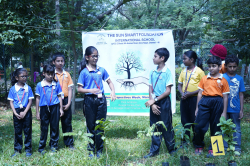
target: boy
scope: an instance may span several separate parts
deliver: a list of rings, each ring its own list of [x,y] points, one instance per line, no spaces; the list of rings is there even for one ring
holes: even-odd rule
[[[52,59],[55,66],[55,78],[58,82],[59,81],[63,94],[62,95],[63,106],[64,114],[61,118],[62,129],[63,133],[72,132],[72,115],[71,106],[72,90],[73,82],[69,73],[64,70],[63,67],[65,63],[65,57],[61,52],[60,54],[59,52],[54,54]],[[73,136],[64,136],[64,144],[72,150],[74,150],[74,147],[73,142],[74,144]]]
[[[238,143],[235,146],[235,150],[239,152],[240,155],[241,151],[241,132],[240,121],[243,117],[243,109],[244,97],[243,93],[245,90],[244,81],[242,77],[236,74],[237,66],[238,68],[239,61],[238,57],[234,55],[230,55],[226,57],[225,62],[225,66],[228,72],[223,75],[226,79],[228,82],[230,89],[230,94],[228,100],[227,114],[227,118],[231,118],[234,124],[235,122],[236,126],[236,133],[234,133],[234,137],[238,137],[233,140]],[[227,147],[227,144],[224,146]]]
[[[146,107],[150,107],[150,127],[154,124],[159,121],[163,121],[167,129],[167,132],[162,125],[157,125],[157,129],[154,131],[162,132],[162,136],[158,136],[152,135],[152,142],[150,150],[150,153],[143,157],[146,158],[152,157],[158,155],[161,143],[162,137],[163,136],[167,147],[170,154],[174,153],[177,150],[173,147],[175,146],[174,136],[174,132],[172,129],[172,118],[171,103],[169,95],[170,95],[173,84],[172,76],[170,71],[165,64],[169,57],[169,51],[165,48],[160,48],[155,51],[153,60],[154,64],[158,65],[156,70],[151,71],[149,79],[149,98],[150,100],[145,103]]]
[[[223,76],[223,75],[218,72],[221,70],[221,60],[218,56],[213,56],[208,59],[207,63],[209,68],[209,71],[208,75],[203,77],[200,82],[198,86],[200,90],[198,94],[197,100],[196,113],[195,111],[196,118],[195,123],[198,125],[195,125],[194,145],[196,149],[195,150],[195,154],[202,154],[204,147],[204,136],[208,129],[208,123],[210,123],[210,132],[211,136],[214,136],[216,132],[220,130],[220,129],[217,125],[221,116],[227,117],[226,116],[227,111],[228,95],[230,92],[229,87],[227,81]],[[213,157],[213,152],[210,144],[208,153],[207,157]]]
[[[210,52],[211,54],[218,57],[222,60],[222,66],[219,72],[223,74],[227,72],[225,67],[225,63],[224,61],[227,55],[227,50],[223,45],[217,44],[210,50]]]

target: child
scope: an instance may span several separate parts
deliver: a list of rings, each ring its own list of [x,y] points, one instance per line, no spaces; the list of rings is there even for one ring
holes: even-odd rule
[[[172,114],[170,97],[169,96],[171,92],[171,88],[173,84],[172,76],[170,71],[165,64],[169,57],[169,51],[165,48],[158,48],[155,52],[153,59],[154,64],[158,65],[156,70],[151,71],[149,79],[149,100],[144,104],[148,107],[150,107],[150,127],[154,124],[159,121],[163,121],[167,129],[167,132],[162,125],[157,125],[157,129],[154,131],[162,132],[162,136],[158,136],[152,135],[152,142],[149,154],[143,157],[146,158],[152,157],[158,155],[161,143],[162,137],[163,136],[167,147],[170,154],[174,153],[176,149],[174,148],[175,144],[174,136],[174,132],[172,129]]]
[[[116,99],[114,86],[107,72],[104,68],[97,66],[97,63],[99,56],[97,49],[92,46],[86,48],[84,57],[81,63],[80,74],[78,80],[78,92],[85,94],[84,100],[85,106],[85,113],[87,128],[87,132],[92,134],[91,138],[94,143],[89,143],[88,148],[89,152],[89,157],[92,158],[94,153],[99,159],[103,149],[103,141],[100,134],[102,130],[95,131],[96,124],[96,120],[106,119],[107,109],[107,104],[104,92],[102,80],[108,83],[111,90],[111,100],[114,101]]]
[[[181,115],[181,121],[184,127],[190,129],[191,125],[184,126],[186,125],[184,124],[190,123],[194,123],[195,119],[195,114],[197,99],[197,95],[199,91],[198,86],[199,83],[205,74],[202,67],[202,61],[201,59],[197,57],[197,55],[194,51],[190,50],[191,51],[186,51],[183,55],[183,62],[185,66],[188,66],[184,69],[183,69],[179,77],[179,80],[178,89],[181,94],[182,97],[180,105]],[[190,138],[190,131],[186,131],[186,135]],[[185,144],[187,140],[183,139],[183,144]],[[192,128],[194,132],[194,125],[192,125]],[[197,66],[195,66],[196,60],[197,62]]]
[[[230,94],[228,100],[227,114],[227,118],[231,118],[234,124],[235,122],[236,126],[236,133],[234,133],[234,137],[238,137],[233,140],[238,143],[235,146],[235,150],[241,153],[241,132],[240,121],[243,117],[243,109],[244,97],[243,93],[245,90],[244,81],[242,77],[236,74],[236,71],[238,67],[239,61],[238,57],[234,55],[230,55],[226,57],[225,62],[225,66],[228,72],[223,75],[226,79],[228,82],[230,89]]]
[[[72,113],[71,108],[72,90],[73,82],[69,73],[64,70],[63,67],[65,62],[65,58],[63,54],[61,53],[55,53],[53,56],[53,63],[55,66],[55,79],[59,82],[63,93],[61,94],[63,106],[64,114],[61,118],[62,129],[63,133],[72,132]],[[73,136],[64,136],[64,144],[72,150],[74,150],[74,143]]]
[[[222,61],[222,66],[220,71],[219,72],[223,74],[224,73],[226,73],[225,63],[224,59],[225,60],[227,54],[227,50],[223,45],[217,44],[216,44],[210,51],[212,55],[219,57]]]
[[[50,123],[50,143],[49,143],[52,152],[56,152],[58,148],[59,132],[59,121],[60,117],[62,117],[64,113],[62,109],[62,100],[60,94],[61,96],[62,91],[60,87],[60,84],[54,79],[55,75],[55,68],[50,65],[44,65],[43,72],[45,79],[38,83],[36,89],[36,116],[38,120],[41,120],[41,133],[38,151],[42,154],[46,153],[45,152],[44,149],[46,145],[48,130],[48,126]],[[39,110],[39,106],[40,108],[40,113]]]
[[[31,87],[26,84],[27,79],[28,75],[27,74],[27,70],[23,68],[18,68],[13,72],[11,80],[12,86],[10,89],[8,96],[8,100],[10,100],[10,105],[13,112],[14,129],[15,133],[14,149],[15,153],[11,156],[13,157],[21,153],[22,148],[23,144],[22,136],[22,132],[24,132],[25,139],[24,142],[26,154],[27,158],[28,157],[32,155],[32,115],[31,108],[32,100],[34,97]]]
[[[194,144],[195,148],[195,154],[202,154],[204,147],[204,136],[208,129],[208,123],[210,123],[210,132],[211,136],[214,136],[216,132],[220,130],[220,129],[217,125],[221,116],[227,117],[226,116],[227,111],[228,95],[230,92],[228,84],[225,78],[222,77],[224,76],[218,72],[221,68],[221,60],[218,56],[213,56],[208,59],[207,63],[209,68],[209,72],[208,75],[203,77],[198,85],[199,91],[197,99],[197,103],[195,115],[196,115],[195,126]],[[208,153],[207,157],[213,157],[213,152],[210,144]]]

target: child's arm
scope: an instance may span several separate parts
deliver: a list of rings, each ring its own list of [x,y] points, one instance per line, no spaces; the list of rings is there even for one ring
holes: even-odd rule
[[[113,84],[110,78],[109,80],[108,78],[107,82],[111,90],[111,101],[115,101],[116,98],[114,85]]]
[[[72,94],[72,87],[68,87],[68,102],[64,107],[63,105],[63,110],[67,111],[69,108],[71,104]]]
[[[240,102],[240,112],[239,119],[242,119],[244,115],[243,116],[243,111],[244,107],[243,109],[244,103],[244,96],[243,92],[239,92]]]
[[[157,99],[158,101],[163,99],[170,95],[171,91],[171,85],[166,87],[166,91],[164,93],[157,97]],[[149,100],[144,104],[148,107],[149,107],[155,103],[155,100],[153,99],[151,99]]]
[[[78,85],[77,91],[80,93],[89,93],[96,94],[101,93],[101,90],[99,89],[95,89],[97,88],[93,89],[85,89],[81,86],[83,85]]]
[[[198,110],[198,104],[202,97],[202,90],[199,90],[197,98],[197,102],[196,107],[195,116],[197,116]]]
[[[178,83],[180,84],[178,84],[178,89],[182,97],[184,94],[182,91],[183,84]]]
[[[22,119],[23,119],[31,107],[32,102],[32,98],[31,100],[30,98],[27,106],[23,112],[20,112],[20,115]]]
[[[62,100],[61,95],[58,95],[58,98],[60,102],[60,117],[62,117],[64,115],[63,108]]]
[[[161,108],[157,105],[155,104],[153,104],[151,105],[152,111],[153,113],[157,115],[161,115],[159,114],[161,113],[159,109]],[[155,100],[153,99],[151,93],[152,95],[152,85],[149,85],[149,100]]]
[[[12,100],[10,100],[10,106],[15,116],[19,119],[21,119],[21,116],[18,114],[17,113],[14,107],[14,105]]]
[[[37,120],[40,120],[40,115],[39,108],[40,96],[37,95],[36,98],[36,116]]]
[[[221,116],[225,116],[223,117],[227,118],[227,113],[228,99],[228,94],[223,94],[223,106],[224,104],[223,112]]]

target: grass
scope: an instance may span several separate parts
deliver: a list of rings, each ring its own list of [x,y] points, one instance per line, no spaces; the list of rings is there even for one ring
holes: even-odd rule
[[[59,151],[55,154],[49,153],[48,139],[46,149],[48,152],[43,156],[37,152],[40,135],[40,128],[39,121],[36,120],[34,107],[33,110],[33,130],[32,137],[33,155],[29,158],[25,157],[25,152],[13,158],[9,157],[13,154],[14,135],[13,120],[13,115],[12,110],[0,111],[0,165],[77,165],[106,165],[106,159],[105,152],[99,160],[95,158],[91,160],[88,159],[88,151],[85,149],[87,144],[86,139],[74,135],[76,151],[71,151],[64,147],[62,136],[61,127],[60,130]],[[151,142],[151,138],[147,137],[142,139],[137,138],[137,131],[144,130],[149,126],[149,117],[109,116],[107,120],[114,120],[110,125],[110,130],[106,133],[108,144],[108,165],[124,165],[128,166],[141,165],[161,165],[161,163],[168,161],[172,165],[180,165],[179,159],[181,155],[181,150],[173,156],[169,156],[164,142],[162,144],[159,156],[144,160],[143,156],[149,152]],[[249,138],[250,132],[250,125],[249,121],[250,113],[250,104],[245,104],[245,117],[242,121],[242,154],[240,157],[236,157],[237,164],[244,166],[249,165],[250,161],[250,142]],[[205,158],[207,152],[198,157],[194,153],[194,149],[191,144],[188,148],[188,155],[192,166],[200,166],[213,161],[214,159]],[[86,132],[85,119],[81,112],[77,112],[77,114],[73,116],[73,129],[77,134],[79,131]],[[226,166],[230,156],[226,154],[226,156],[215,157],[215,164],[222,166]],[[173,114],[173,127],[180,121],[180,113]],[[206,147],[208,147],[210,141],[209,137],[209,133],[206,133],[205,139]]]

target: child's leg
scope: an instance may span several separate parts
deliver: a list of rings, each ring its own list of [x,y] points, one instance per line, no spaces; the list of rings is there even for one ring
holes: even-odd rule
[[[162,126],[162,134],[164,138],[165,142],[166,145],[169,152],[173,151],[174,150],[175,142],[174,137],[174,133],[172,125],[172,116],[171,103],[170,98],[169,96],[159,101],[159,105],[161,113],[159,119],[160,117],[159,121],[163,121],[165,126],[166,126],[167,130]]]
[[[23,120],[24,120],[23,125],[24,132],[25,138],[24,143],[25,147],[25,151],[31,153],[32,151],[32,115],[31,108],[26,114],[26,115]]]
[[[20,119],[20,120],[13,114],[14,129],[15,133],[14,147],[14,151],[17,152],[21,153],[22,148],[23,144],[22,136],[23,124],[23,119]],[[16,108],[17,115],[18,114],[20,114],[20,111],[24,109],[22,109]]]
[[[238,143],[235,145],[235,150],[237,151],[241,151],[241,129],[240,122],[241,120],[239,118],[239,113],[228,113],[228,118],[231,118],[233,123],[236,125],[236,128],[233,128],[237,130],[236,131],[233,135],[234,137],[238,137],[233,140],[236,142]]]
[[[213,98],[210,103],[210,109],[211,107],[210,112],[211,112],[210,119],[210,134],[211,136],[215,136],[215,133],[218,131],[220,131],[220,127],[216,125],[219,123],[221,115],[223,111],[223,98],[218,96],[219,97],[213,97]],[[211,143],[208,149],[211,150],[212,150],[212,148]]]
[[[210,116],[209,99],[209,97],[203,97],[200,101],[198,105],[198,113],[196,117],[195,123],[196,123],[195,127],[194,142],[193,141],[195,148],[204,148],[204,136],[208,129],[209,120]]]
[[[93,144],[91,143],[88,144],[88,150],[94,152],[95,152],[95,139],[96,135],[95,133],[96,119],[98,106],[96,101],[98,100],[96,95],[85,95],[84,99],[85,107],[85,114],[87,129],[87,133],[91,133],[93,135],[90,138],[92,139],[94,143]]]
[[[40,123],[41,133],[39,145],[38,151],[41,152],[43,151],[46,145],[47,138],[48,132],[48,127],[49,123],[50,113],[48,110],[47,106],[41,106],[40,109],[40,120],[41,118]]]
[[[52,148],[54,149],[58,149],[59,133],[59,128],[60,112],[60,106],[61,105],[58,104],[50,106],[50,116],[49,120],[50,126],[50,142],[49,144],[52,150]]]
[[[197,96],[193,96],[191,97],[186,98],[188,99],[182,100],[181,101],[180,109],[181,111],[181,121],[183,126],[186,128],[190,129],[192,126],[193,134],[194,132],[194,125],[190,125],[184,126],[187,123],[194,123],[195,119],[195,113],[197,100]],[[189,136],[190,139],[190,131],[186,131],[185,134]],[[185,143],[186,142],[184,138],[183,143]]]
[[[98,108],[96,116],[96,120],[106,119],[107,110],[107,106],[106,99],[104,95],[104,93],[102,99],[98,99]],[[96,153],[99,154],[97,153],[102,153],[103,149],[103,140],[101,139],[101,135],[100,133],[104,131],[99,129],[97,130],[96,131],[95,141],[96,143]]]
[[[71,107],[68,107],[70,108],[66,111],[64,111],[64,115],[61,117],[61,121],[62,129],[63,133],[72,132],[72,114]],[[67,146],[73,146],[74,140],[73,141],[73,136],[64,136],[63,138],[64,140],[64,144]],[[68,97],[65,97],[63,100],[63,105],[69,104],[68,103]]]

